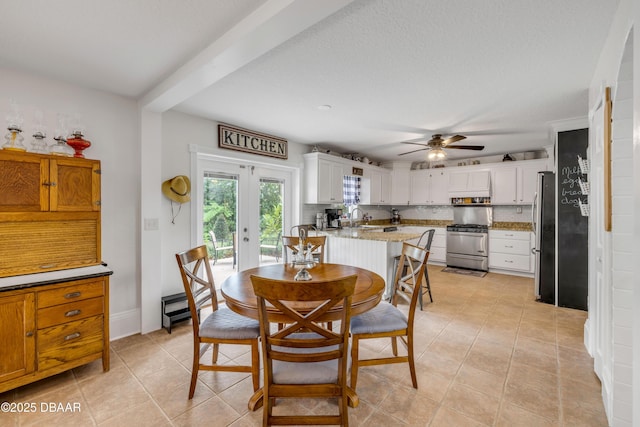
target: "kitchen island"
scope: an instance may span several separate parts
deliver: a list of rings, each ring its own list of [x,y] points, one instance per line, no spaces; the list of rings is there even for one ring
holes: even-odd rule
[[[325,256],[328,263],[344,264],[366,269],[375,272],[385,279],[385,290],[383,298],[388,299],[391,295],[394,274],[393,267],[395,257],[401,254],[403,242],[418,239],[422,233],[420,229],[413,227],[398,227],[396,231],[383,231],[384,227],[364,227],[346,228],[335,230],[327,230],[320,233],[327,236],[326,254]]]
[[[394,225],[387,222],[373,222],[369,225],[360,225],[356,227],[321,231],[320,233],[327,236],[326,257],[326,262],[351,265],[373,271],[383,277],[386,283],[384,298],[390,297],[394,274],[393,267],[395,257],[401,254],[402,242],[416,243],[423,232],[433,227],[436,231],[429,256],[429,264],[446,265],[446,226],[452,224],[449,220],[403,220],[402,224]],[[495,244],[493,254],[490,248],[490,269],[503,273],[529,276],[532,272],[532,265],[524,261],[518,264],[510,264],[510,258],[500,261],[504,256]],[[507,230],[523,232],[531,231],[531,223],[525,222],[494,222],[490,230]],[[396,227],[398,230],[385,232],[388,227]],[[526,254],[519,254],[521,259]],[[491,263],[491,255],[495,261]]]

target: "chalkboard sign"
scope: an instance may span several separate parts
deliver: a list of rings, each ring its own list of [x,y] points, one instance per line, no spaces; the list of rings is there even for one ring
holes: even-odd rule
[[[588,128],[558,133],[557,158],[557,198],[558,266],[558,306],[587,310],[588,280],[588,217],[582,215],[580,203],[588,203],[588,195],[582,194],[578,179],[588,180],[589,176],[583,174],[578,163],[578,155],[583,159],[587,158],[588,136]]]

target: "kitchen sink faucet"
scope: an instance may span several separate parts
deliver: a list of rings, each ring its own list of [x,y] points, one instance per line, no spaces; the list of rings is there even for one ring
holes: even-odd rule
[[[353,226],[353,220],[355,216],[356,211],[360,211],[362,210],[357,207],[351,211],[351,212],[349,216],[349,228],[352,228]]]

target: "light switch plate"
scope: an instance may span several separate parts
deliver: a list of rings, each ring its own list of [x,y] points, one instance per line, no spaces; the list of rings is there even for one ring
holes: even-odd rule
[[[149,231],[158,230],[159,228],[159,219],[157,218],[145,218],[144,221],[144,229],[145,231]]]

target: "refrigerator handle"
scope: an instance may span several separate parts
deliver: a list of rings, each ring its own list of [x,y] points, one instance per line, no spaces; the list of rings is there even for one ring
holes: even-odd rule
[[[535,192],[532,206],[531,211],[531,218],[532,230],[535,234],[536,232],[537,225],[535,221],[536,208],[537,206],[538,192]]]

